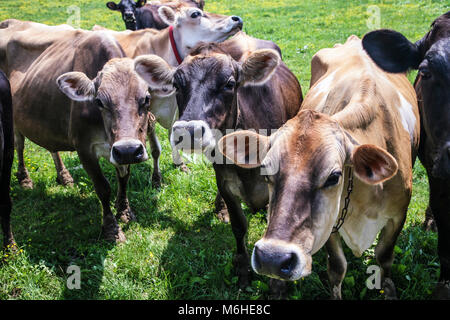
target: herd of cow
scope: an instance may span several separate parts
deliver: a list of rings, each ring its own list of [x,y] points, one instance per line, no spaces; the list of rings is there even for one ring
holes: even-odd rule
[[[341,299],[341,286],[347,268],[341,238],[357,257],[371,246],[380,232],[375,254],[381,269],[382,283],[386,298],[396,298],[396,291],[391,276],[394,246],[404,224],[412,192],[412,171],[417,154],[428,172],[430,188],[429,220],[434,218],[438,232],[438,252],[441,264],[440,277],[434,293],[436,298],[450,299],[450,11],[437,18],[424,38],[413,44],[399,33],[391,30],[372,31],[361,39],[351,35],[344,44],[320,50],[312,58],[310,90],[304,98],[298,80],[283,62],[280,48],[272,42],[253,38],[242,32],[243,20],[239,17],[203,12],[204,1],[184,0],[154,2],[123,0],[118,4],[108,1],[107,8],[121,12],[127,31],[118,32],[95,26],[91,31],[75,29],[67,25],[53,26],[11,19],[0,22],[0,98],[0,213],[5,247],[16,248],[10,224],[11,201],[9,193],[14,144],[18,155],[18,181],[23,188],[33,188],[23,157],[25,137],[52,153],[59,183],[70,186],[74,181],[59,156],[58,151],[76,151],[84,169],[92,180],[103,209],[103,237],[116,243],[126,241],[117,219],[127,223],[135,218],[127,197],[127,185],[130,175],[130,165],[148,160],[145,139],[149,139],[153,161],[152,185],[160,186],[159,158],[161,150],[154,128],[155,120],[169,131],[174,163],[187,172],[179,151],[202,152],[213,158],[218,190],[216,209],[223,220],[230,221],[237,247],[235,265],[241,287],[249,284],[252,267],[255,272],[271,277],[271,288],[278,293],[285,291],[285,283],[311,274],[312,255],[325,245],[328,255],[328,270],[332,298]],[[267,229],[262,239],[257,242],[250,258],[246,246],[247,220],[241,208],[242,200],[254,211],[267,208]],[[99,166],[99,157],[107,158],[116,167],[118,186],[115,217],[110,207],[111,189]],[[419,69],[414,87],[407,81],[406,72],[411,69]],[[274,134],[261,134],[265,130]]]

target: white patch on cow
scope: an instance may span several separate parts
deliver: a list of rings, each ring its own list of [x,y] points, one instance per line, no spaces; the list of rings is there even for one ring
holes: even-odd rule
[[[321,94],[326,94],[330,91],[332,83],[334,79],[335,73],[336,75],[337,70],[335,70],[329,75],[317,82],[314,88],[315,97],[316,97]]]
[[[414,114],[412,105],[404,98],[402,94],[399,94],[400,103],[399,110],[401,116],[402,124],[406,131],[410,134],[411,140],[412,143],[414,140],[414,135],[416,123],[416,119],[415,114]]]

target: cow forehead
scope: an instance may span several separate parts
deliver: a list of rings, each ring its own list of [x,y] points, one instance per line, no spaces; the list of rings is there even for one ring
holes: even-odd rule
[[[224,54],[214,53],[206,55],[189,56],[177,72],[181,71],[187,74],[193,79],[199,79],[209,78],[213,80],[217,80],[220,78],[219,75],[231,75],[235,71],[232,62],[232,58]]]
[[[144,90],[148,87],[142,79],[137,74],[134,70],[134,63],[132,59],[126,58],[116,58],[118,59],[113,59],[107,62],[98,76],[99,82],[99,92],[107,92],[111,96],[117,95],[125,90],[128,91],[140,91]]]

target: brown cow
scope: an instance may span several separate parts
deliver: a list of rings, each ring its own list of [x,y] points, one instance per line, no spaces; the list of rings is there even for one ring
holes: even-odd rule
[[[101,31],[63,30],[60,34],[59,40],[55,39],[49,47],[29,66],[13,94],[14,122],[17,133],[52,152],[63,151],[76,151],[84,168],[92,180],[103,207],[103,234],[106,239],[112,241],[124,241],[125,237],[110,209],[110,198],[111,190],[108,182],[103,175],[98,162],[99,157],[106,157],[116,168],[119,185],[116,205],[119,218],[126,222],[134,218],[129,206],[126,194],[126,187],[130,172],[130,164],[138,163],[148,159],[145,143],[149,114],[150,96],[148,92],[148,84],[134,72],[132,59],[126,58],[122,48],[110,35]]]
[[[216,141],[230,129],[277,129],[298,112],[302,99],[302,93],[298,80],[282,61],[277,51],[263,48],[277,48],[273,43],[252,38],[242,33],[221,44],[204,44],[195,49],[178,68],[171,67],[163,60],[155,56],[143,56],[136,59],[136,71],[154,86],[162,86],[172,83],[177,90],[177,98],[180,117],[174,125],[171,141],[174,147],[189,152],[197,150],[204,152],[213,162],[218,188],[227,206],[233,231],[237,245],[236,266],[238,270],[240,286],[244,287],[248,285],[250,277],[249,259],[244,238],[247,231],[247,222],[241,207],[241,199],[254,211],[264,208],[268,202],[268,190],[263,178],[256,170],[250,171],[221,163],[220,159],[215,158],[220,154],[215,151]]]
[[[381,269],[382,284],[387,298],[395,298],[395,287],[390,277],[394,245],[404,223],[412,189],[412,168],[419,145],[419,117],[416,96],[413,88],[404,74],[395,75],[386,73],[377,67],[363,50],[360,39],[352,35],[345,44],[321,50],[313,57],[311,87],[297,116],[289,121],[276,133],[269,137],[246,131],[231,134],[224,137],[219,143],[220,150],[230,159],[243,167],[260,168],[266,176],[270,191],[267,229],[262,239],[256,242],[252,257],[252,267],[257,273],[284,280],[296,280],[311,274],[312,255],[325,245],[329,256],[328,268],[332,291],[332,298],[341,299],[341,285],[347,266],[340,239],[341,237],[357,257],[371,246],[377,235],[381,231],[375,254]],[[259,157],[251,156],[249,147],[234,144],[235,139],[247,139],[247,145],[259,145]],[[247,159],[254,159],[253,165]]]

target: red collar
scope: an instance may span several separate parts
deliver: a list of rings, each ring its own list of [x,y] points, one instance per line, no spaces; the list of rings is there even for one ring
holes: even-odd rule
[[[178,64],[181,64],[183,60],[180,55],[178,50],[176,44],[174,37],[173,31],[174,27],[172,26],[170,26],[169,29],[169,35],[172,48],[174,54],[177,60]]]

